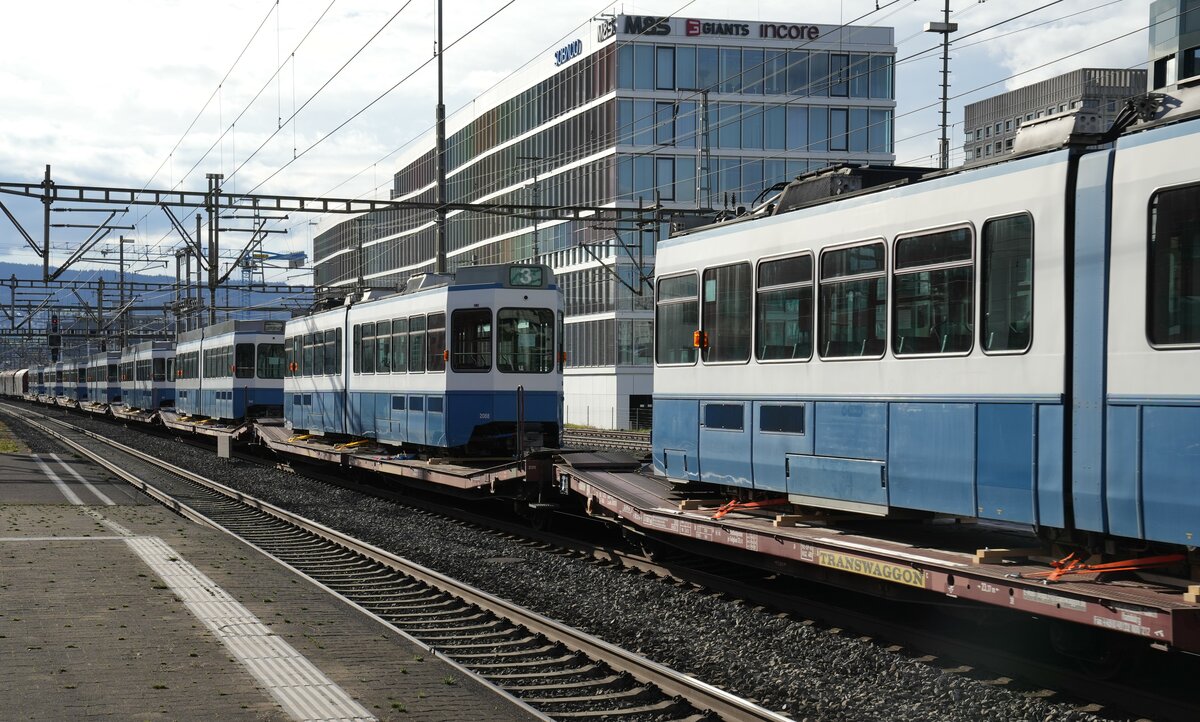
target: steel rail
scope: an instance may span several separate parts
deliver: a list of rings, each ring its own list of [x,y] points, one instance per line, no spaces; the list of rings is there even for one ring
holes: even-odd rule
[[[697,707],[734,722],[786,722],[789,718],[761,707],[749,701],[665,666],[631,653],[612,644],[509,602],[428,568],[222,484],[95,433],[60,420],[42,416],[50,421],[239,502],[418,580],[544,636],[550,640],[629,674],[640,682],[657,686],[666,694],[681,697]],[[194,521],[237,535],[127,471],[111,460],[44,425],[25,418],[32,424],[144,491],[169,508]]]

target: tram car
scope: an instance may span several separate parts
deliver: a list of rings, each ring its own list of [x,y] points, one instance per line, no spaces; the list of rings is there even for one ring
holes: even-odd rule
[[[286,332],[285,420],[292,429],[319,435],[332,434],[369,438],[385,444],[469,455],[508,454],[523,448],[559,446],[562,415],[562,296],[551,269],[543,265],[487,265],[461,268],[452,274],[427,274],[412,278],[401,292],[288,321]]]
[[[176,351],[175,376],[176,408],[180,414],[224,420],[234,420],[271,416],[277,417],[283,414],[284,322],[279,320],[231,320],[227,322],[179,334]]]
[[[122,401],[126,409],[148,411],[174,406],[174,369],[175,343],[168,341],[146,341],[123,348],[121,353],[119,370]]]
[[[85,381],[88,391],[88,400],[95,404],[109,405],[121,402],[121,388],[119,376],[119,369],[121,354],[117,351],[108,351],[94,354],[88,359],[85,374]]]
[[[656,352],[654,381],[653,470],[675,482],[718,486],[748,496],[785,498],[798,505],[878,515],[915,511],[1020,523],[1097,548],[1102,540],[1126,540],[1122,548],[1146,547],[1145,542],[1195,546],[1200,535],[1200,227],[1200,89],[1189,89],[1135,118],[1132,103],[1124,118],[1130,125],[1093,133],[1082,115],[1061,114],[1022,126],[1015,155],[991,164],[939,172],[893,171],[870,188],[872,169],[839,168],[800,177],[784,190],[771,214],[685,232],[659,243],[656,261]],[[848,187],[856,173],[863,189],[822,199],[820,188]]]
[[[65,397],[65,379],[67,366],[67,362],[57,362],[48,367],[49,377],[47,384],[47,395],[51,403],[55,402],[57,399]]]
[[[88,399],[88,387],[86,382],[87,360],[73,360],[65,363],[63,370],[63,397],[76,405],[86,403]]]
[[[48,375],[46,366],[36,366],[29,369],[30,380],[29,387],[29,395],[31,400],[39,400],[45,397],[47,392],[47,387],[46,380]]]

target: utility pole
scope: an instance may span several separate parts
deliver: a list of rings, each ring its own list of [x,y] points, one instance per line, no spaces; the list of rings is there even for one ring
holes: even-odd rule
[[[206,202],[209,223],[208,234],[209,243],[208,248],[209,261],[208,265],[209,307],[209,325],[216,325],[217,293],[219,274],[219,206],[218,197],[221,191],[220,182],[224,178],[223,174],[211,174],[205,174],[208,181],[208,191]]]
[[[941,120],[941,134],[939,147],[940,153],[940,168],[945,169],[949,168],[948,108],[948,66],[949,34],[958,30],[958,24],[949,22],[950,0],[945,0],[943,12],[943,20],[939,22],[927,22],[924,27],[925,32],[937,33],[942,35],[942,45]]]
[[[539,223],[538,211],[533,211],[533,218],[532,259],[535,264],[539,262],[540,253],[539,250],[539,234],[538,221]],[[535,164],[533,173],[532,186],[533,205],[537,207],[540,203],[539,166]],[[543,159],[539,156],[534,155],[532,156],[518,156],[518,160],[526,160],[538,163]]]
[[[127,243],[133,243],[134,239],[125,238],[123,235],[118,237],[119,253],[119,303],[118,308],[119,320],[120,341],[122,349],[126,344],[127,326],[126,307],[125,257],[124,248]]]
[[[436,222],[435,273],[446,273],[446,196],[445,119],[443,61],[443,0],[437,0],[437,80],[436,133]]]

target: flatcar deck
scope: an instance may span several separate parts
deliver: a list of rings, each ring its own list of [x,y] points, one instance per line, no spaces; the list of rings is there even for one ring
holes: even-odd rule
[[[468,465],[457,460],[444,462],[402,458],[391,451],[376,445],[351,445],[313,436],[298,437],[281,424],[259,422],[256,426],[256,433],[262,442],[277,453],[308,458],[347,467],[362,469],[462,490],[490,493],[495,491],[498,484],[522,479],[525,472],[521,462],[482,462],[478,465]]]
[[[229,437],[234,441],[239,441],[253,433],[253,421],[225,421],[200,417],[192,417],[169,410],[161,410],[158,417],[166,427],[178,431],[213,437]]]
[[[110,409],[114,417],[128,421],[133,421],[141,423],[151,423],[159,412],[154,410],[136,409],[127,407],[123,405],[111,405]]]
[[[1001,564],[978,563],[972,550],[999,544],[1008,546],[1024,537],[993,528],[948,529],[934,526],[911,527],[906,539],[903,525],[886,525],[889,540],[872,535],[867,527],[812,525],[776,526],[774,516],[734,511],[720,519],[713,519],[714,508],[691,509],[696,504],[682,504],[671,483],[631,471],[617,472],[572,466],[569,462],[556,467],[560,478],[587,500],[588,513],[619,518],[649,534],[687,546],[702,544],[739,554],[748,553],[775,563],[813,572],[817,578],[832,582],[846,579],[875,582],[886,595],[888,588],[924,591],[1137,636],[1186,651],[1200,652],[1200,605],[1184,602],[1185,588],[1139,580],[1103,581],[1096,575],[1072,575],[1069,581],[1047,582],[1027,575],[1049,571],[1048,564],[1017,555]]]

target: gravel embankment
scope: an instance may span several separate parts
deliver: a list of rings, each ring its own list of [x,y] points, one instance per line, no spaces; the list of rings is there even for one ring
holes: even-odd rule
[[[75,423],[107,434],[121,442],[168,458],[177,464],[511,600],[731,691],[799,720],[1095,720],[1095,716],[953,674],[878,647],[708,595],[687,592],[664,583],[536,549],[403,508],[397,504],[249,463],[225,460],[191,446],[93,420],[75,418]],[[14,430],[34,446],[27,426],[13,422]]]

